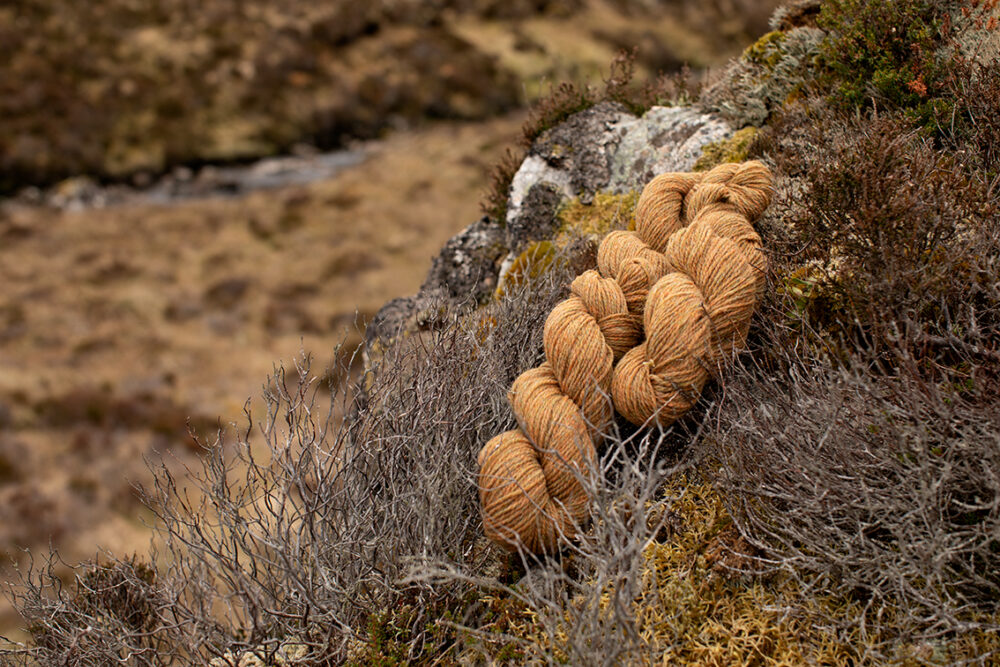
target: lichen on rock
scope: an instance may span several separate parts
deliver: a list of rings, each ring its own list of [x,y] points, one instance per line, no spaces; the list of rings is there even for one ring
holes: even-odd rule
[[[571,116],[566,121],[542,133],[534,142],[529,154],[541,157],[551,167],[563,172],[568,178],[568,194],[588,199],[592,194],[605,187],[610,179],[612,161],[622,138],[622,130],[635,122],[635,117],[620,104],[613,102],[603,102]]]
[[[569,262],[583,261],[594,235],[604,234],[615,226],[626,227],[638,190],[657,173],[691,170],[707,148],[732,137],[734,128],[719,116],[688,107],[653,107],[639,118],[615,102],[603,102],[575,114],[539,135],[511,181],[506,215],[502,225],[484,217],[448,241],[433,263],[428,276],[417,295],[389,301],[370,323],[366,335],[366,359],[374,359],[402,333],[428,330],[502,292],[506,275],[538,259],[540,243],[551,242],[556,252],[570,252]],[[585,239],[570,251],[567,247],[579,239]]]
[[[556,225],[556,213],[564,198],[560,188],[546,180],[539,180],[532,185],[523,201],[517,208],[516,214],[508,218],[505,233],[506,246],[513,252],[520,252],[526,244],[551,237]]]
[[[781,108],[817,65],[820,45],[825,35],[824,31],[814,27],[802,26],[783,32],[770,32],[748,48],[740,59],[731,65],[724,78],[705,91],[701,99],[701,106],[707,110],[717,112],[739,128],[749,125],[759,127],[765,123],[772,112]]]
[[[702,112],[691,107],[654,107],[628,125],[615,154],[607,187],[609,191],[617,193],[638,189],[656,175],[660,173],[690,171],[706,145],[725,139],[733,133],[733,127],[717,115]]]

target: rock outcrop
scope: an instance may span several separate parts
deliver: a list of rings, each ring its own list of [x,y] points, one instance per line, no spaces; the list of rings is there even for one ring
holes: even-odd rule
[[[367,327],[365,357],[370,366],[395,340],[443,324],[488,300],[517,256],[531,243],[551,238],[558,228],[557,211],[567,202],[575,198],[589,204],[598,192],[623,193],[638,190],[655,175],[668,171],[690,171],[706,147],[732,137],[735,128],[720,116],[690,107],[653,107],[639,118],[615,102],[603,102],[572,116],[541,134],[533,144],[510,184],[506,217],[502,222],[483,217],[449,240],[433,262],[427,278],[416,295],[388,301]]]

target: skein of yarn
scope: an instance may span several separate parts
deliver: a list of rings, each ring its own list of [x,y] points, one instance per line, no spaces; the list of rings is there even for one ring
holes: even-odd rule
[[[646,340],[626,353],[615,368],[611,392],[616,410],[633,424],[642,424],[653,418],[665,428],[693,406],[711,375],[721,369],[722,363],[744,344],[751,318],[761,295],[767,265],[760,237],[750,223],[761,215],[770,201],[770,174],[760,163],[725,164],[712,171],[686,197],[685,217],[691,223],[671,237],[665,252],[672,269],[649,292],[645,306],[644,325]]]
[[[553,309],[544,326],[545,363],[518,376],[508,395],[520,428],[493,437],[480,451],[478,482],[485,533],[502,547],[538,553],[555,550],[560,538],[571,539],[587,519],[589,498],[584,484],[595,462],[598,443],[613,418],[612,407],[635,424],[654,419],[665,427],[691,407],[714,370],[743,343],[763,282],[765,265],[760,239],[749,222],[758,218],[770,201],[770,172],[759,161],[719,166],[706,174],[672,173],[657,176],[645,187],[635,210],[636,230],[610,232],[598,248],[597,269],[580,274],[571,285],[571,296]]]

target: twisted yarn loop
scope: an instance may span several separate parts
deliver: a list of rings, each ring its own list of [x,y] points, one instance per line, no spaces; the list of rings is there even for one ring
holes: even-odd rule
[[[760,238],[749,222],[760,216],[770,201],[770,172],[759,162],[723,165],[705,174],[674,173],[657,176],[643,190],[635,211],[636,230],[609,232],[598,249],[597,268],[580,274],[571,285],[571,296],[556,306],[547,318],[543,334],[546,362],[516,378],[508,396],[519,427],[494,437],[480,450],[478,483],[486,535],[505,548],[541,552],[554,550],[560,538],[572,538],[587,517],[589,500],[585,483],[594,465],[601,436],[613,419],[612,407],[635,424],[654,420],[666,426],[691,408],[714,371],[745,342],[751,316],[760,297],[766,265]]]

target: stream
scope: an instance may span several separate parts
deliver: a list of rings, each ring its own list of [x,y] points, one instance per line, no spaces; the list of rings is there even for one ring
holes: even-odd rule
[[[330,178],[343,170],[361,164],[370,153],[370,145],[357,148],[326,152],[304,149],[293,155],[264,158],[247,164],[220,166],[207,165],[196,169],[177,167],[170,172],[146,183],[103,185],[86,176],[73,177],[47,188],[28,187],[6,201],[0,200],[0,206],[47,206],[69,212],[114,206],[141,204],[167,205],[185,200],[220,197],[240,197],[251,192],[305,184]]]

